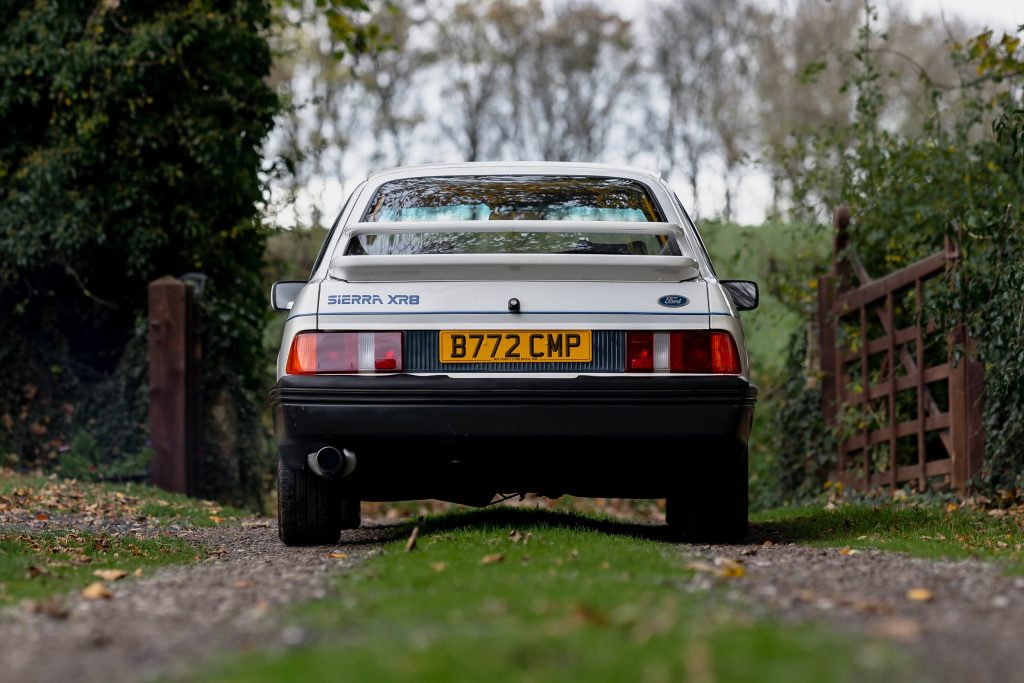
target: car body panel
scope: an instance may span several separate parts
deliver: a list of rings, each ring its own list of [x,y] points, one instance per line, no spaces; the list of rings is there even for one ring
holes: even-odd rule
[[[742,323],[733,301],[720,284],[694,225],[670,188],[655,175],[642,171],[592,164],[534,163],[473,163],[407,167],[373,175],[354,190],[326,242],[309,281],[289,311],[278,359],[278,382],[272,397],[279,452],[286,467],[302,468],[307,450],[326,444],[360,453],[360,465],[345,485],[357,498],[386,500],[427,497],[456,500],[476,484],[480,491],[550,491],[626,497],[663,497],[693,462],[744,459],[755,399]],[[476,221],[476,225],[362,222],[369,203],[383,183],[402,178],[441,176],[562,175],[624,178],[642,183],[660,209],[662,222],[499,221]],[[734,375],[632,374],[605,364],[542,363],[457,367],[441,364],[429,343],[443,330],[589,330],[624,347],[625,331],[724,330],[733,336],[739,353],[740,372]],[[522,232],[551,230],[667,232],[677,241],[680,256],[577,254],[470,255],[345,256],[348,239],[357,234],[465,229]],[[395,331],[404,331],[404,352],[419,343],[419,366],[406,365],[402,373],[296,376],[284,372],[293,337],[304,331]],[[659,259],[676,259],[658,274]],[[632,466],[619,466],[627,453]]]

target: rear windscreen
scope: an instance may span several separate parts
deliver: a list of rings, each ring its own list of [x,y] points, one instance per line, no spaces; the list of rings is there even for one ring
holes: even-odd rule
[[[346,247],[345,255],[407,255],[430,254],[530,254],[681,255],[676,239],[667,234],[606,233],[570,232],[457,232],[432,232],[363,234],[353,236]]]
[[[661,213],[644,185],[629,179],[585,176],[520,176],[465,176],[408,178],[385,183],[379,188],[363,218],[364,222],[389,222],[457,220],[565,220],[654,222],[662,220]]]

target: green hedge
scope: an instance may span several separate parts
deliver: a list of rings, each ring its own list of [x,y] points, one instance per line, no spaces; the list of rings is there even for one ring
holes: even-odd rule
[[[891,130],[874,57],[884,46],[884,38],[866,29],[854,54],[859,71],[848,85],[857,95],[856,118],[847,126],[817,136],[803,153],[809,156],[796,183],[805,206],[848,204],[853,212],[849,239],[871,274],[879,277],[940,249],[947,235],[960,240],[964,255],[961,267],[938,281],[938,288],[926,302],[926,314],[947,330],[964,320],[977,343],[977,356],[986,368],[984,411],[986,431],[986,466],[976,482],[978,490],[988,495],[1019,494],[1024,485],[1024,188],[1024,51],[1019,37],[981,34],[964,45],[952,45],[950,57],[963,79],[955,87],[933,84],[919,133],[905,136]],[[786,390],[786,407],[775,414],[775,432],[793,434],[786,448],[821,442],[820,427],[803,416],[810,397],[799,383],[791,383]],[[794,456],[782,481],[790,493],[816,489],[832,455],[815,451],[809,454],[818,466],[808,468]],[[952,349],[957,359],[969,350]]]
[[[114,472],[129,454],[134,468],[146,445],[146,284],[155,277],[201,270],[210,278],[202,309],[209,457],[214,461],[202,493],[251,502],[260,490],[269,448],[257,424],[263,403],[261,345],[266,305],[260,278],[266,236],[259,220],[261,149],[280,104],[266,82],[272,62],[267,40],[271,9],[265,0],[148,2],[144,0],[39,2],[5,3],[0,10],[0,295],[4,302],[0,309],[0,457],[20,467],[55,466],[61,458],[80,465],[86,451],[102,471]]]

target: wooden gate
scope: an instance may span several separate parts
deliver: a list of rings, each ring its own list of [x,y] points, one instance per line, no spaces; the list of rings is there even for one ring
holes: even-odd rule
[[[984,448],[981,409],[983,375],[982,366],[967,353],[954,360],[954,352],[973,349],[962,324],[949,335],[939,332],[931,321],[923,320],[923,304],[930,284],[942,285],[937,277],[957,268],[960,256],[956,242],[947,238],[945,249],[880,279],[871,279],[848,242],[849,209],[839,206],[834,215],[835,241],[832,271],[818,280],[818,311],[823,411],[826,422],[837,430],[838,466],[831,479],[862,490],[888,485],[894,489],[910,482],[922,491],[938,480],[962,490],[981,466]]]

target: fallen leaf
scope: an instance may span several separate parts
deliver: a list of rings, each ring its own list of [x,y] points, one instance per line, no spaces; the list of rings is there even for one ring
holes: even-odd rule
[[[956,503],[950,502],[948,503],[947,503],[945,508],[947,512],[952,512],[958,509],[958,507]]]
[[[700,572],[711,573],[716,573],[716,567],[710,563],[702,561],[691,561],[684,565],[685,568]]]
[[[112,594],[104,583],[99,581],[90,584],[81,591],[81,596],[88,600],[109,599],[113,597]]]
[[[35,515],[35,519],[39,521],[46,521],[49,519],[49,515],[45,512],[40,512]]]
[[[105,581],[114,581],[119,580],[128,575],[127,571],[120,569],[98,569],[93,572],[93,575],[96,576]]]
[[[447,566],[445,562],[435,562],[430,564],[430,568],[434,571],[439,572],[443,571]]]
[[[610,623],[608,616],[583,604],[576,604],[572,611],[572,615],[576,620],[599,626],[604,626]]]
[[[925,588],[912,588],[906,592],[906,598],[911,601],[920,602],[928,602],[933,600],[934,596],[933,592]]]
[[[48,575],[52,574],[44,567],[34,565],[30,565],[27,569],[27,579],[34,579],[40,576]]]
[[[241,579],[237,580],[232,584],[234,589],[244,589],[251,588],[254,584],[251,580]]]
[[[844,547],[839,550],[840,555],[848,556],[858,554],[859,552],[858,550],[848,547]]]
[[[902,617],[893,617],[885,619],[879,621],[870,628],[871,632],[878,636],[895,640],[902,642],[911,642],[919,638],[922,630],[920,624],[914,620]]]
[[[242,522],[242,526],[248,528],[270,528],[270,521],[263,519],[257,519],[255,520],[246,520]]]
[[[519,531],[514,529],[515,530],[510,531],[508,537],[512,542],[517,543],[522,540],[523,536]]]
[[[504,555],[500,553],[493,554],[489,554],[482,557],[479,564],[494,564],[503,562],[504,558]]]
[[[339,559],[345,559],[349,556],[346,553],[338,551],[333,551],[328,554],[328,558]]]
[[[405,552],[409,553],[415,550],[419,533],[419,526],[413,527],[413,529],[407,541],[405,548]]]
[[[740,578],[745,576],[745,570],[741,562],[727,558],[715,558],[714,564],[718,567],[717,575],[723,578]]]
[[[605,561],[601,563],[600,568],[604,570],[606,570],[610,569],[611,565],[608,561]]]
[[[225,521],[225,518],[215,515],[209,515],[208,518],[211,521],[215,524],[220,524]]]
[[[136,577],[140,577],[143,575],[143,571],[142,567],[138,567],[132,574]]]

